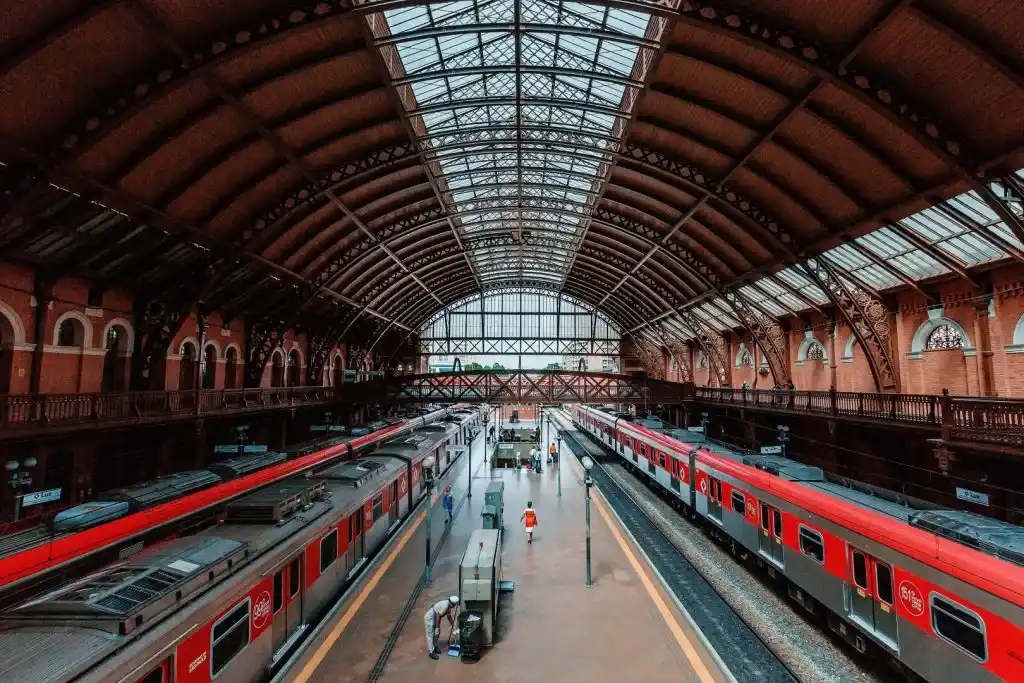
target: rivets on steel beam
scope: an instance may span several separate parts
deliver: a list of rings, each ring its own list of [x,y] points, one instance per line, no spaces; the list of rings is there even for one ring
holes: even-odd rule
[[[226,50],[227,46],[223,41],[218,41],[212,45],[210,50],[211,54],[215,55],[220,55]]]
[[[139,99],[146,96],[148,94],[150,87],[148,83],[142,83],[137,85],[134,91],[135,97]]]
[[[288,18],[291,23],[295,24],[300,23],[306,19],[306,12],[300,10],[295,10],[290,14]]]
[[[252,36],[251,32],[244,30],[237,33],[235,38],[236,44],[244,44],[250,41]]]

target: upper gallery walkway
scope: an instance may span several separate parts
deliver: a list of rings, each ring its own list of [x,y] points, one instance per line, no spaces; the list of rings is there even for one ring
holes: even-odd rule
[[[525,370],[472,370],[418,375],[368,376],[342,387],[298,387],[227,390],[190,390],[68,394],[0,395],[0,439],[74,431],[171,422],[218,415],[270,412],[300,407],[344,403],[426,404],[475,402],[496,404],[591,403],[645,407],[650,405],[717,404],[782,414],[802,414],[923,430],[948,441],[982,443],[1024,448],[1024,399],[999,399],[944,395],[827,391],[796,391],[696,387],[692,384],[649,379],[643,376],[589,372]]]

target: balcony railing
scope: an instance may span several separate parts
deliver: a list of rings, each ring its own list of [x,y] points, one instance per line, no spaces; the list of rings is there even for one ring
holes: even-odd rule
[[[772,410],[923,426],[934,426],[946,440],[979,442],[1018,447],[1024,446],[1024,400],[968,397],[945,395],[866,393],[830,391],[798,391],[716,388],[695,388],[695,397],[698,401],[736,405]]]
[[[342,390],[332,387],[305,387],[267,388],[224,390],[184,390],[105,393],[14,395],[0,395],[0,434],[92,426],[158,422],[208,415],[267,411],[282,408],[324,404],[336,401]]]

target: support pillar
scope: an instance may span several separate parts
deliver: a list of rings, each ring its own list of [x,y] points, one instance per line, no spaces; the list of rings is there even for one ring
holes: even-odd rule
[[[206,431],[203,419],[197,419],[195,423],[194,446],[194,465],[195,469],[203,469],[205,464],[207,447],[206,442]]]
[[[976,345],[977,374],[978,378],[978,395],[983,396],[998,396],[995,386],[993,358],[989,320],[989,310],[991,299],[986,298],[975,306],[974,330]]]
[[[46,331],[50,325],[50,309],[52,301],[52,283],[37,277],[34,287],[35,313],[33,323],[33,341],[35,345],[33,349],[30,372],[29,393],[36,394],[40,392],[40,388]]]
[[[834,392],[837,390],[837,374],[836,349],[837,321],[833,320],[829,322],[829,329],[828,333],[829,339],[829,353],[830,383],[830,390]]]

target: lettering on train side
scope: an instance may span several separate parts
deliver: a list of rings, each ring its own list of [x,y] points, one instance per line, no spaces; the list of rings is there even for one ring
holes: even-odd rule
[[[903,580],[899,585],[899,592],[900,602],[903,608],[911,615],[915,617],[921,616],[924,611],[924,602],[923,595],[914,583],[908,580]]]
[[[204,650],[202,653],[189,664],[188,671],[189,674],[193,673],[196,669],[206,661],[208,656],[208,652]]]
[[[253,625],[256,630],[260,630],[264,628],[271,613],[272,603],[269,591],[263,591],[257,598],[252,609],[252,613]]]

